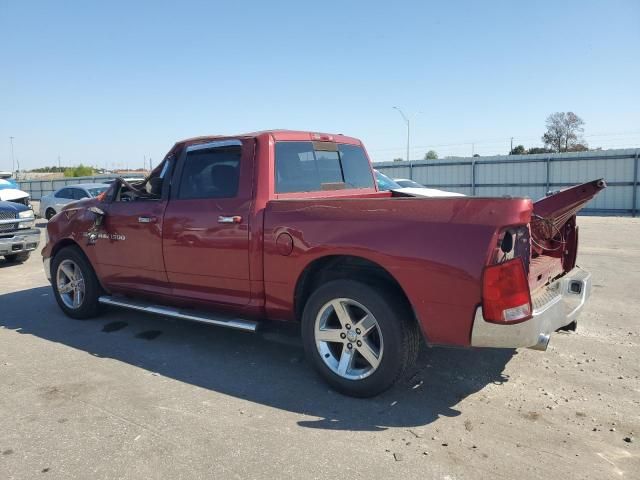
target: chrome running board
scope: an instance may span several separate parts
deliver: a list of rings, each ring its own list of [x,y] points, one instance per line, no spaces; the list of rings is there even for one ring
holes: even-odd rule
[[[184,310],[176,308],[158,305],[149,303],[142,300],[134,300],[124,297],[117,297],[104,295],[98,298],[99,303],[107,305],[120,307],[147,313],[160,315],[179,319],[199,322],[223,327],[252,332],[256,332],[259,323],[254,321],[239,318],[219,316],[198,311]]]

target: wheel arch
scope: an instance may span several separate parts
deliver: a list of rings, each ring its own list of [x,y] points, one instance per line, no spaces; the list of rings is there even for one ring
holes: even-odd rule
[[[54,257],[63,249],[69,247],[75,247],[85,259],[89,265],[93,270],[97,280],[99,284],[103,291],[108,292],[108,291],[105,287],[95,266],[89,257],[79,243],[73,239],[68,237],[62,239],[55,244],[51,249],[49,258],[53,261]],[[51,272],[52,277],[54,272]]]
[[[77,247],[83,254],[86,258],[86,255],[78,243],[74,240],[70,238],[63,238],[53,246],[51,250],[50,258],[53,259],[58,252],[64,248],[68,247],[73,246]]]
[[[390,272],[378,263],[360,256],[339,254],[324,256],[313,260],[305,268],[299,276],[294,291],[294,313],[296,320],[300,321],[304,307],[309,297],[318,286],[329,281],[341,279],[347,279],[359,281],[374,286],[384,286],[400,297],[404,304],[410,311],[414,320],[422,331],[414,308],[400,284]]]

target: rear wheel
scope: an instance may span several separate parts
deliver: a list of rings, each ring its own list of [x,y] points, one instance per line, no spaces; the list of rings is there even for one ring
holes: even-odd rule
[[[420,344],[420,334],[409,308],[401,297],[381,288],[350,280],[336,280],[321,286],[309,298],[304,310],[302,322],[303,341],[307,357],[323,378],[335,389],[345,394],[360,397],[374,396],[389,388],[402,377],[409,366],[415,362]]]
[[[7,262],[16,263],[22,263],[28,260],[30,256],[30,252],[20,252],[22,253],[6,255],[4,257]]]
[[[54,209],[50,208],[48,208],[45,213],[45,218],[48,220],[50,220],[56,213]]]
[[[82,252],[76,247],[66,247],[55,255],[51,264],[52,284],[56,300],[62,310],[70,317],[80,319],[91,318],[98,314],[100,305],[98,299],[100,292],[100,286],[94,271],[92,267]]]

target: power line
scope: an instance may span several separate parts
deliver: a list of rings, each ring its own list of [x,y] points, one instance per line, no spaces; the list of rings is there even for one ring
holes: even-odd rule
[[[415,145],[411,147],[411,152],[420,149],[442,148],[451,147],[464,147],[468,148],[471,146],[478,147],[494,145],[498,145],[507,146],[512,138],[518,141],[515,143],[532,143],[531,140],[537,140],[533,146],[537,146],[542,145],[541,136],[513,136],[494,139],[478,140],[463,141],[452,143],[447,143],[423,145]],[[583,135],[584,138],[609,137],[613,137],[628,136],[633,137],[638,136],[637,142],[640,143],[640,131],[632,131],[630,132],[620,132],[598,133]],[[397,152],[402,149],[399,147],[383,147],[385,148],[368,149],[371,153],[378,152]],[[614,141],[621,141],[619,138]],[[636,140],[631,140],[635,142]]]

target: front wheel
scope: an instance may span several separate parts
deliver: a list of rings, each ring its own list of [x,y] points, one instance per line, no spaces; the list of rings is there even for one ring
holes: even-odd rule
[[[389,388],[403,376],[409,366],[415,362],[420,344],[420,334],[410,309],[399,295],[395,295],[384,289],[351,280],[336,280],[323,285],[312,294],[305,305],[302,321],[302,335],[307,358],[325,380],[335,389],[350,396],[367,397],[376,395]]]
[[[51,264],[52,284],[56,300],[62,310],[70,317],[80,319],[92,318],[98,314],[100,305],[98,299],[100,292],[100,286],[92,266],[78,247],[66,247],[59,251],[53,258]]]

